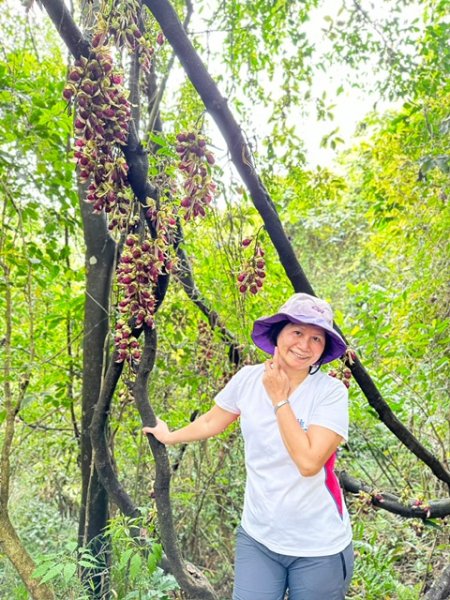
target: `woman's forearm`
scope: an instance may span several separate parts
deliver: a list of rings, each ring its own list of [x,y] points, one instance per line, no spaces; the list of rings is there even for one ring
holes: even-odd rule
[[[311,425],[307,432],[302,429],[288,403],[277,410],[276,416],[281,436],[288,452],[301,474],[306,477],[315,475],[321,470],[326,462],[342,441],[342,437],[328,428]]]
[[[187,443],[207,439],[220,433],[226,429],[231,423],[237,419],[239,415],[226,411],[215,404],[210,410],[188,425],[171,432],[164,421],[158,419],[156,427],[144,427],[142,431],[146,434],[152,434],[162,443],[166,445],[172,445],[180,443]]]
[[[167,437],[164,443],[167,445],[172,445],[180,443],[186,443],[203,440],[213,436],[214,434],[206,417],[207,413],[202,415],[186,426],[176,430],[168,431]]]

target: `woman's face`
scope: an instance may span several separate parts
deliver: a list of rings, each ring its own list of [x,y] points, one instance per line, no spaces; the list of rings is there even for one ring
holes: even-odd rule
[[[281,331],[277,339],[278,355],[283,364],[284,368],[301,371],[308,371],[310,367],[318,362],[325,348],[326,342],[326,335],[324,330],[320,327],[307,324],[300,324],[288,323]]]

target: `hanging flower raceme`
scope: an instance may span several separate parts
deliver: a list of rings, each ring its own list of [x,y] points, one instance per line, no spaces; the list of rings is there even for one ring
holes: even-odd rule
[[[242,271],[238,275],[237,280],[239,292],[243,294],[249,292],[252,294],[257,294],[263,286],[263,281],[266,276],[265,268],[264,251],[259,243],[255,242],[251,257],[245,261]],[[242,248],[249,248],[252,246],[253,242],[252,238],[247,238],[242,241]]]
[[[344,385],[348,388],[350,387],[350,383],[352,376],[351,370],[348,365],[353,365],[356,358],[356,353],[352,348],[348,348],[342,360],[340,360],[337,368],[329,371],[328,374],[330,376],[338,379],[342,381]]]
[[[174,241],[174,239],[177,227],[176,214],[176,209],[172,204],[168,203],[159,207],[154,199],[147,198],[147,205],[146,216],[152,223],[158,238],[168,246]]]
[[[138,341],[135,336],[133,336],[130,326],[123,320],[119,320],[116,325],[114,340],[117,352],[116,362],[123,362],[127,360],[136,362],[140,360],[142,353]]]
[[[123,76],[114,70],[111,56],[107,48],[99,47],[92,51],[89,59],[82,57],[76,61],[69,75],[67,84],[63,94],[67,100],[76,100],[75,137],[75,148],[74,155],[79,168],[80,181],[85,182],[91,180],[86,197],[87,201],[93,204],[94,212],[110,212],[109,225],[110,229],[118,228],[122,230],[126,225],[133,197],[128,185],[127,176],[128,166],[124,158],[119,153],[117,145],[124,145],[127,141],[131,107],[123,87]]]
[[[120,49],[127,48],[138,56],[142,69],[149,72],[154,51],[150,42],[146,40],[139,26],[141,6],[139,0],[123,0],[119,3],[111,0],[103,0],[100,5],[97,29],[92,39],[89,57],[82,57],[76,60],[68,76],[68,81],[63,93],[65,100],[74,103],[76,110],[74,123],[75,133],[74,156],[77,163],[81,182],[88,184],[86,200],[92,204],[94,213],[107,213],[109,229],[127,235],[117,270],[118,294],[118,307],[122,317],[117,323],[114,337],[117,361],[139,361],[141,353],[138,341],[131,331],[142,326],[153,327],[156,301],[154,291],[160,273],[171,271],[174,261],[169,258],[168,250],[171,230],[176,222],[168,217],[160,209],[155,216],[155,228],[157,239],[143,239],[129,232],[136,224],[134,218],[136,200],[128,182],[128,166],[120,148],[127,143],[131,111],[131,106],[124,85],[123,75],[114,67],[112,55],[106,44],[113,43]]]
[[[139,25],[141,8],[139,0],[121,0],[120,2],[108,0],[103,0],[99,12],[97,27],[97,33],[93,39],[93,46],[104,44],[106,40],[111,41],[120,49],[127,48],[131,52],[137,55],[141,66],[146,72],[150,71],[154,50],[152,44],[146,39]]]
[[[180,203],[186,221],[199,216],[204,218],[207,206],[212,202],[216,186],[211,177],[211,167],[215,162],[214,154],[206,148],[206,139],[198,133],[191,132],[177,134],[177,142],[176,151],[180,157],[180,161],[178,166],[185,179],[183,186],[184,192],[184,196]]]
[[[167,245],[161,238],[140,240],[136,234],[129,234],[126,239],[117,270],[117,279],[121,299],[118,304],[122,317],[133,324],[136,329],[145,325],[150,328],[154,326],[154,317],[156,301],[152,291],[160,275],[169,271],[173,268],[173,261],[167,252]],[[118,363],[130,357],[136,359],[135,353],[130,351],[131,345],[124,340],[124,320],[121,320],[117,323],[115,341],[118,354]]]

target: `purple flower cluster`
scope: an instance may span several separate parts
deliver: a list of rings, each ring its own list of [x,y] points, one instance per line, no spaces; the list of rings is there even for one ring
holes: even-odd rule
[[[257,294],[263,286],[263,281],[266,276],[265,268],[264,251],[259,243],[255,243],[252,255],[244,264],[242,271],[239,274],[237,278],[239,292],[244,294],[248,291],[252,294]],[[247,238],[242,241],[242,247],[246,248],[251,246],[253,240],[251,238]]]
[[[118,49],[127,48],[133,53],[138,55],[141,66],[146,72],[150,71],[154,50],[153,46],[145,38],[142,30],[139,25],[140,4],[138,0],[121,0],[121,2],[112,2],[108,8],[107,13],[99,18],[98,28],[97,33],[94,37],[92,43],[94,47],[104,44],[106,40],[112,41]]]
[[[89,59],[82,57],[76,61],[68,76],[68,82],[62,95],[68,100],[76,100],[77,110],[74,124],[75,128],[75,148],[74,155],[79,168],[81,182],[90,182],[86,199],[93,204],[95,212],[103,212],[110,213],[109,225],[110,229],[118,228],[123,230],[126,225],[133,197],[128,185],[127,176],[128,166],[124,158],[118,152],[117,144],[124,145],[127,141],[131,108],[123,87],[123,76],[114,70],[110,53],[104,46],[92,51]]]
[[[206,139],[201,135],[194,132],[188,133],[181,133],[177,135],[177,142],[176,151],[180,157],[180,161],[178,166],[185,178],[183,186],[184,190],[184,196],[180,203],[183,211],[185,220],[189,220],[198,216],[203,217],[206,215],[206,207],[212,202],[214,193],[216,189],[216,185],[213,181],[210,173],[211,167],[215,162],[214,154],[206,148]]]

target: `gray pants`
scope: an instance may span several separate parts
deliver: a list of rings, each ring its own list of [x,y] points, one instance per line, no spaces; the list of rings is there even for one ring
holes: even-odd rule
[[[354,554],[352,544],[337,554],[320,557],[297,557],[287,556],[273,552],[249,536],[240,526],[237,535],[235,570],[235,581],[233,595],[233,600],[284,600],[287,589],[289,592],[289,600],[343,600],[349,586],[353,571]]]

